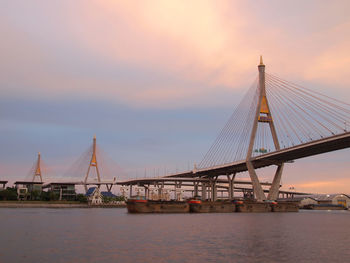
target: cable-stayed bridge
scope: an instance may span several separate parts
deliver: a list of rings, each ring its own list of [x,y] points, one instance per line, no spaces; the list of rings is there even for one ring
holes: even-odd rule
[[[227,176],[228,180],[234,180],[236,174],[241,172],[248,171],[252,182],[255,197],[258,201],[267,200],[277,200],[284,164],[293,160],[350,147],[350,133],[348,127],[350,123],[350,105],[341,101],[319,93],[282,79],[271,74],[265,73],[265,66],[261,58],[258,66],[259,76],[236,109],[199,165],[191,171],[171,175],[167,177],[190,177],[211,178],[213,188],[219,176]],[[278,166],[269,192],[266,196],[256,173],[256,169],[273,165]]]
[[[200,163],[190,171],[166,175],[164,180],[158,178],[150,179],[139,179],[115,182],[115,179],[109,181],[101,179],[100,168],[105,169],[107,165],[100,165],[104,158],[98,158],[96,140],[95,136],[92,145],[72,169],[67,174],[85,178],[74,183],[83,185],[86,191],[89,185],[106,186],[109,192],[114,184],[125,185],[142,185],[146,187],[153,183],[160,187],[164,187],[165,182],[181,187],[182,178],[187,178],[186,184],[192,183],[196,193],[198,192],[198,187],[202,186],[202,194],[210,188],[210,200],[216,200],[216,187],[222,187],[223,179],[219,177],[225,176],[225,182],[228,186],[229,198],[233,199],[234,186],[236,175],[241,172],[248,171],[251,181],[254,197],[257,201],[274,200],[278,198],[284,164],[294,160],[350,147],[350,104],[338,100],[282,79],[274,75],[265,72],[265,66],[261,58],[258,67],[259,75],[233,113]],[[268,166],[277,166],[272,182],[268,184],[260,182],[256,170]],[[41,183],[40,160],[40,154],[30,176],[34,176],[32,181],[40,175]],[[114,168],[113,174],[118,177],[117,172]],[[265,190],[268,185],[270,190]]]

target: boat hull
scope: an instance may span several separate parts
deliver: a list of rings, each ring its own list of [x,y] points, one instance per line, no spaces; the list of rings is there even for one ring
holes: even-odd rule
[[[200,203],[190,203],[190,212],[197,213],[231,213],[236,211],[236,206],[234,203],[230,202],[216,202],[204,201]]]
[[[282,212],[298,212],[298,202],[275,202],[271,203],[267,202],[241,201],[237,202],[223,201],[210,202],[212,201],[191,201],[187,202],[173,201],[162,201],[140,200],[129,200],[127,203],[127,208],[129,213],[199,213],[231,213],[235,212],[248,213]]]
[[[129,213],[187,213],[190,211],[190,207],[188,203],[187,202],[175,201],[150,201],[150,200],[146,202],[142,202],[128,201],[127,204],[127,208]]]

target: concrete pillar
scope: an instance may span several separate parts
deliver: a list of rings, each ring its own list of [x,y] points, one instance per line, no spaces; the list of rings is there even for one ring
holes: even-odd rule
[[[213,185],[213,201],[216,201],[217,199],[217,187],[215,182]]]
[[[148,199],[149,199],[149,189],[145,186],[144,185],[145,198]]]
[[[262,187],[256,174],[255,169],[253,165],[250,160],[247,160],[246,164],[252,183],[254,195],[257,200],[258,201],[262,201],[266,200],[266,196],[265,195]]]
[[[130,190],[129,194],[129,198],[133,197],[132,196],[132,187],[134,186],[130,185],[130,187],[129,192]]]
[[[217,176],[210,181],[211,196],[210,194],[211,198],[211,201],[216,201],[217,199],[217,186],[216,184],[218,176],[217,178]]]
[[[194,196],[194,197],[198,196],[198,182],[194,182],[194,194],[193,192]]]
[[[280,186],[281,178],[284,165],[284,163],[280,164],[277,169],[271,186],[269,192],[267,199],[270,200],[277,200]]]
[[[234,188],[235,190],[234,184],[235,180],[234,182],[236,174],[235,172],[232,176],[231,183],[231,197],[233,201],[234,197]]]
[[[231,178],[229,174],[227,174],[228,184],[228,199],[231,200],[232,200],[232,182]]]
[[[202,190],[202,194],[201,198],[203,201],[207,199],[207,189],[205,188],[207,188],[205,183],[203,181],[201,184],[202,189],[200,190]]]
[[[209,201],[213,201],[213,182],[209,182],[208,185],[208,197]]]
[[[234,198],[234,183],[235,175],[237,174],[234,174],[236,173],[232,174],[232,178],[231,175],[227,174],[228,184],[229,185],[228,192],[228,198],[231,200],[235,199]]]
[[[162,189],[163,191],[162,186],[161,188],[158,184],[158,199],[161,200],[162,200],[162,196],[163,194],[162,191],[163,193]]]

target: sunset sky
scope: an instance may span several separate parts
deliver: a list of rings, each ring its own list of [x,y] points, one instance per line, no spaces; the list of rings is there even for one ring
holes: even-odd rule
[[[0,168],[0,179],[16,180],[25,178],[40,150],[45,163],[55,175],[62,177],[66,171],[90,145],[95,133],[101,149],[125,171],[123,179],[143,175],[145,167],[150,177],[155,169],[174,171],[192,168],[194,163],[199,163],[221,129],[257,75],[257,64],[262,53],[266,67],[266,71],[332,97],[350,103],[350,1],[342,1],[272,1],[102,1],[34,0],[30,1],[2,0],[0,4],[0,93]],[[282,181],[284,189],[293,186],[300,191],[327,193],[341,192],[350,194],[349,149],[296,161],[294,164],[287,164]],[[262,171],[262,179],[269,179],[268,173]],[[248,178],[246,173],[241,178]]]

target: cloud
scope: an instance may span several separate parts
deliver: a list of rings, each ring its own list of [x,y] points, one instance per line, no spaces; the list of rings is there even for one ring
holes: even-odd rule
[[[296,183],[294,187],[295,187],[296,191],[299,191],[313,193],[345,193],[345,194],[349,193],[349,189],[350,179],[348,178],[343,178],[339,179],[322,181],[311,181],[304,183]]]
[[[296,3],[282,4],[276,2],[273,8],[268,9],[263,3],[221,1],[220,3],[209,1],[139,1],[93,1],[88,3],[80,1],[36,1],[30,4],[19,5],[10,1],[2,11],[0,31],[3,36],[0,67],[4,76],[1,80],[1,90],[4,95],[16,97],[20,94],[37,98],[78,98],[111,100],[133,106],[165,108],[193,105],[220,105],[227,95],[233,97],[247,89],[254,79],[259,55],[263,54],[269,70],[279,73],[287,79],[324,83],[341,84],[345,81],[346,67],[350,56],[347,48],[349,40],[349,18],[338,14],[343,6],[341,2],[335,5],[326,3],[318,4],[316,9],[306,3],[302,12]],[[325,12],[334,19],[325,19],[321,14]],[[292,14],[299,15],[297,20]]]
[[[327,32],[323,32],[324,35],[333,40],[333,42],[326,48],[319,53],[312,61],[312,66],[306,70],[305,77],[310,80],[314,80],[326,82],[328,85],[341,86],[349,85],[350,81],[347,77],[349,71],[348,66],[350,62],[350,54],[349,50],[350,40],[350,21],[331,28]]]

